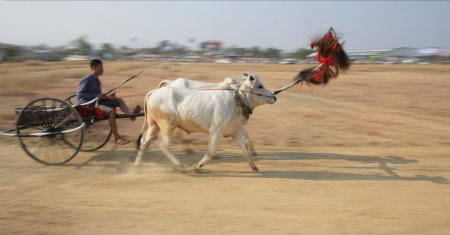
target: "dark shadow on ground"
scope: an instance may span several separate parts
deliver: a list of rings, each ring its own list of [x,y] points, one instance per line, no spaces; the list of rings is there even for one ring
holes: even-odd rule
[[[260,172],[246,171],[226,171],[208,170],[208,164],[225,163],[247,164],[246,159],[239,153],[220,153],[219,157],[210,161],[206,166],[196,173],[191,175],[195,177],[243,177],[311,180],[327,181],[382,180],[425,181],[442,184],[450,184],[449,180],[441,176],[430,176],[426,175],[404,176],[399,175],[395,166],[417,163],[417,160],[396,156],[373,156],[351,155],[328,153],[290,152],[259,152],[259,156],[255,159],[257,164],[260,168]],[[87,169],[92,166],[100,164],[104,167],[116,168],[117,173],[126,173],[133,164],[137,152],[133,150],[113,150],[101,152],[82,163],[75,165],[78,169]],[[151,166],[145,166],[146,163],[152,163],[161,164],[168,167],[172,166],[169,160],[159,151],[153,151],[146,152],[139,168]],[[187,168],[192,168],[203,157],[202,153],[187,154],[180,152],[173,152]],[[351,173],[342,172],[342,169],[349,169],[349,171],[356,169],[379,169],[380,173],[369,174]],[[352,166],[347,166],[340,164],[335,165],[331,162],[316,164],[309,161],[319,160],[348,161],[353,162]],[[305,171],[301,169],[306,167],[310,169],[313,167],[320,167],[322,170],[312,171]],[[277,166],[282,166],[283,170],[276,170]],[[354,162],[361,163],[361,165],[355,166]],[[271,170],[264,170],[265,166]]]

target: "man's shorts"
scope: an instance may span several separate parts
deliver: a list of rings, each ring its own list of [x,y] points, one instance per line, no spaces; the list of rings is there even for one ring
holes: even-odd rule
[[[98,105],[99,103],[98,108],[105,112],[107,115],[107,116],[109,115],[111,111],[120,106],[120,100],[118,99],[100,99]]]

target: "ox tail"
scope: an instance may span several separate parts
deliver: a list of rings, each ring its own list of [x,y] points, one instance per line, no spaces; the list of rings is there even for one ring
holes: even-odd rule
[[[141,129],[140,133],[136,141],[136,147],[138,151],[140,149],[141,141],[143,134],[146,130],[148,127],[148,119],[151,117],[148,117],[147,110],[147,99],[152,93],[152,91],[148,92],[150,93],[147,93],[144,99],[144,122]]]
[[[169,84],[173,82],[170,80],[164,80],[160,82],[158,86],[158,88],[164,87],[169,85]]]
[[[136,149],[139,150],[140,148],[141,141],[142,135],[142,134],[141,132],[137,138],[136,143]]]

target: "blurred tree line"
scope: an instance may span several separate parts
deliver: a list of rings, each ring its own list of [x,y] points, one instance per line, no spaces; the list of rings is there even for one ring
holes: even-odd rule
[[[129,49],[125,47],[116,48],[112,43],[102,43],[99,48],[95,49],[93,45],[89,42],[84,35],[71,41],[64,47],[53,48],[42,46],[45,50],[46,58],[49,58],[48,54],[52,55],[53,59],[57,60],[70,55],[96,56],[108,59],[119,58],[123,49]],[[281,50],[273,47],[267,48],[254,47],[250,48],[232,46],[227,48],[222,48],[220,52],[226,55],[231,55],[243,57],[266,58],[270,58],[277,59],[285,57],[301,59],[315,51],[302,48],[292,53],[287,53],[283,54]],[[168,40],[161,40],[155,47],[141,48],[147,52],[167,56],[204,55],[212,50],[206,47],[207,42],[200,42],[197,50],[191,49],[185,46],[174,43]],[[17,61],[29,59],[42,59],[43,55],[36,52],[36,47],[28,47],[16,45],[0,44],[0,61]],[[219,54],[219,51],[212,51]]]

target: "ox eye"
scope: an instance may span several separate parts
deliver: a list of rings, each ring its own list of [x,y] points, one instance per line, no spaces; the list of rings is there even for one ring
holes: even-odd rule
[[[259,85],[258,88],[261,89],[264,87],[261,85]]]

